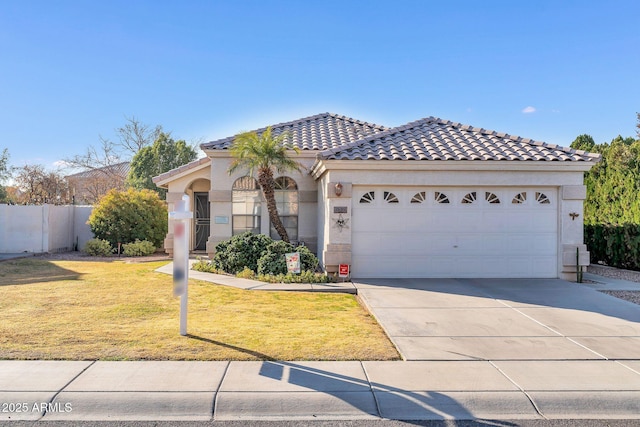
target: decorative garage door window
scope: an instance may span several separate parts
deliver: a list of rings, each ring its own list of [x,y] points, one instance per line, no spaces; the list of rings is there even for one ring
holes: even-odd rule
[[[388,203],[399,203],[399,201],[395,194],[392,193],[387,191],[384,191],[384,200]]]
[[[443,204],[449,204],[450,202],[448,197],[445,193],[439,192],[436,191],[434,194],[434,198],[436,202],[436,203]]]
[[[540,203],[541,204],[549,204],[551,203],[549,199],[545,194],[540,192],[536,192],[535,195],[536,201]]]
[[[498,196],[494,193],[490,192],[485,192],[485,199],[488,203],[493,204],[500,204],[500,200]]]
[[[395,192],[384,190],[380,190],[381,197],[378,203],[389,204],[412,205],[416,207],[425,204],[426,201],[431,200],[436,204],[451,204],[449,195],[441,191],[405,191]],[[508,200],[511,198],[511,204],[526,204],[528,196],[527,191],[523,191],[516,193],[508,192],[504,190],[500,191],[471,191],[452,194],[456,200],[460,196],[460,203],[466,205],[477,204],[502,205],[502,198]],[[359,204],[372,204],[376,203],[376,190],[363,192],[359,200]],[[539,204],[552,204],[551,198],[544,193],[539,191],[531,192],[533,199]],[[484,201],[482,196],[484,192]],[[477,198],[480,193],[480,199]]]
[[[278,214],[287,232],[289,239],[293,241],[298,241],[298,211],[299,207],[298,192],[298,187],[296,181],[289,177],[283,176],[275,179],[275,197]],[[279,240],[280,236],[272,225],[270,227],[270,236],[275,240]]]
[[[415,204],[415,203],[419,204],[423,203],[426,199],[426,192],[424,191],[420,192],[419,192],[414,195],[411,200],[410,203]]]
[[[474,203],[477,199],[476,193],[475,191],[473,192],[467,193],[462,199],[461,203],[464,204],[470,204]]]
[[[373,191],[369,191],[362,196],[359,202],[359,203],[363,204],[367,204],[372,203],[375,199],[375,192]]]
[[[512,200],[512,204],[523,204],[526,202],[527,198],[527,194],[526,192],[522,192],[517,194],[516,194]]]
[[[261,232],[260,224],[261,214],[261,197],[258,182],[252,177],[248,176],[244,176],[235,181],[232,188],[232,234],[235,235],[249,231],[256,234]]]

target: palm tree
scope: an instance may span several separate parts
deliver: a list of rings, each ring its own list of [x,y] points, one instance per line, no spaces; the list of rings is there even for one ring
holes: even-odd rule
[[[285,132],[273,137],[271,127],[267,127],[265,131],[260,134],[256,132],[246,132],[236,136],[230,148],[231,155],[235,158],[228,170],[229,175],[240,168],[247,169],[251,175],[257,171],[259,185],[267,203],[267,207],[271,223],[274,227],[283,241],[289,243],[289,238],[286,230],[278,214],[275,198],[275,187],[274,172],[283,173],[287,171],[300,171],[305,167],[291,157],[287,150],[292,150],[299,154],[299,149],[291,146],[285,142],[289,135]]]

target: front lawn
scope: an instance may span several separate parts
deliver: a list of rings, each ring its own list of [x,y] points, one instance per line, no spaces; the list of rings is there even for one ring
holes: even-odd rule
[[[126,263],[122,261],[96,261],[89,258],[74,260],[55,260],[43,258],[26,258],[19,260],[0,262],[0,359],[121,360],[395,360],[399,357],[395,349],[377,323],[352,295],[293,292],[268,292],[246,291],[190,279],[189,288],[188,337],[179,336],[179,299],[172,297],[172,276],[153,272],[164,262]]]

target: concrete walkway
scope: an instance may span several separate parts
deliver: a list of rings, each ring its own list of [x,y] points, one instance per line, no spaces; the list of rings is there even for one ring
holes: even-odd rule
[[[600,282],[582,285],[556,280],[443,280],[409,279],[360,281],[353,284],[364,303],[369,307],[407,360],[399,362],[354,361],[340,362],[168,362],[0,361],[0,406],[0,420],[247,420],[392,419],[415,420],[446,419],[640,419],[640,306],[597,292],[596,287],[640,290],[640,285],[587,277]],[[226,284],[249,289],[265,289],[260,285],[230,279]]]

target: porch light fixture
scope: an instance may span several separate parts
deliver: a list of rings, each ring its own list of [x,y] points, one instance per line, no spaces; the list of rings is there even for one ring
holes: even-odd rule
[[[336,196],[340,197],[342,195],[343,185],[339,182],[335,184],[335,192]]]
[[[569,216],[573,219],[571,220],[575,220],[578,216],[579,218],[579,213],[574,212],[570,212],[572,213],[569,213]]]

